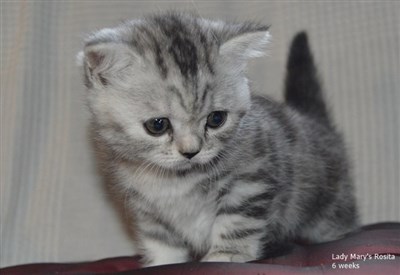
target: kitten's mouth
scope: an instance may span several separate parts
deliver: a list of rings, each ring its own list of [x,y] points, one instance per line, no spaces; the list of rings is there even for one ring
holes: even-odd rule
[[[158,164],[155,166],[162,169],[164,171],[159,173],[164,176],[164,177],[169,175],[170,176],[175,176],[177,175],[182,176],[186,175],[191,172],[196,170],[195,165],[194,163],[190,162],[181,162],[183,163],[173,165],[169,166],[171,165],[166,166],[165,164]]]
[[[198,163],[191,160],[186,160],[177,164],[174,169],[178,171],[185,171],[193,169]]]
[[[201,164],[192,160],[184,160],[186,161],[181,161],[170,166],[161,165],[162,168],[173,173],[183,174],[196,170],[200,167],[201,167]]]
[[[213,166],[217,165],[221,158],[219,154],[218,154],[210,159],[201,158],[197,159],[184,159],[176,160],[171,162],[167,161],[168,162],[155,163],[156,165],[165,171],[167,171],[173,174],[186,174],[191,172],[200,171],[207,171],[209,170],[211,166]]]

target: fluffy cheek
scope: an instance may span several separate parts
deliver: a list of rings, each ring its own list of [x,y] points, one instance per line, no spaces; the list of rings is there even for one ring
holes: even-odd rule
[[[197,157],[197,161],[201,164],[204,164],[209,162],[218,155],[221,150],[223,146],[219,140],[215,138],[211,138],[206,141],[201,151]]]
[[[238,126],[243,115],[240,113],[229,117],[225,125],[221,129],[217,130],[209,130],[201,155],[200,161],[203,163],[211,162],[210,161],[217,157],[224,158],[229,154],[229,150],[226,150],[227,146],[231,146],[233,138],[232,138],[235,134]]]
[[[169,167],[170,166],[174,163],[178,161],[179,157],[173,150],[173,149],[169,143],[166,143],[166,144],[155,146],[154,150],[152,150],[152,152],[147,153],[149,160],[161,166],[165,166]]]
[[[152,163],[158,166],[170,169],[182,168],[189,168],[188,164],[188,160],[181,155],[178,151],[175,145],[167,135],[156,138],[150,136],[148,141],[152,144],[152,149],[141,153],[141,157],[142,157],[147,161]]]
[[[162,160],[162,156],[169,155],[168,146],[168,142],[165,137],[154,138],[145,133],[141,125],[129,124],[131,125],[113,122],[109,122],[105,124],[101,124],[97,123],[95,130],[101,138],[102,142],[106,147],[110,149],[113,154],[114,158],[121,158],[126,160],[144,162],[151,162],[156,163]]]

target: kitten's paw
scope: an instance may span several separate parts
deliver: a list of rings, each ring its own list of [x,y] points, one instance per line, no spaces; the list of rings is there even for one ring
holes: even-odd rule
[[[202,261],[209,262],[231,262],[232,260],[233,254],[229,253],[219,252],[214,252],[206,255],[202,260]]]
[[[202,260],[204,262],[245,262],[249,261],[254,260],[250,255],[237,253],[223,252],[214,252],[206,255]]]

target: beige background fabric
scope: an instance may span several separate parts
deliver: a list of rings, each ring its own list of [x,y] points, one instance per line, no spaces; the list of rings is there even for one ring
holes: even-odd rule
[[[400,1],[145,1],[1,1],[1,202],[1,267],[17,264],[34,262],[95,260],[106,257],[134,254],[134,248],[110,202],[97,171],[87,134],[88,114],[84,105],[84,90],[81,74],[75,63],[75,56],[82,47],[82,39],[89,32],[99,28],[113,26],[126,19],[142,16],[146,13],[170,9],[191,10],[205,17],[220,19],[254,19],[270,24],[273,38],[266,57],[252,62],[249,73],[254,89],[280,100],[288,45],[294,34],[300,30],[307,30],[336,122],[344,134],[353,160],[358,202],[363,224],[385,221],[400,221],[400,175],[399,119],[400,95],[400,58],[399,35]]]

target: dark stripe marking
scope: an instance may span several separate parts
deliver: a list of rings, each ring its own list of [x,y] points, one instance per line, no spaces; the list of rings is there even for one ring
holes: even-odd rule
[[[220,215],[238,215],[236,214],[242,215],[246,217],[249,217],[259,219],[265,218],[267,214],[267,209],[270,203],[270,201],[265,201],[263,204],[259,205],[251,205],[247,203],[244,203],[238,206],[234,206],[222,207],[217,211],[217,216]]]
[[[235,239],[235,240],[239,239],[243,239],[256,234],[262,233],[265,230],[258,228],[252,228],[248,229],[238,229],[230,232],[226,234],[221,234],[221,239],[228,240],[230,240]]]
[[[188,106],[185,105],[184,97],[183,96],[180,92],[179,89],[173,86],[169,86],[168,89],[168,91],[173,93],[178,97],[180,105],[188,112],[190,111],[188,107]]]

